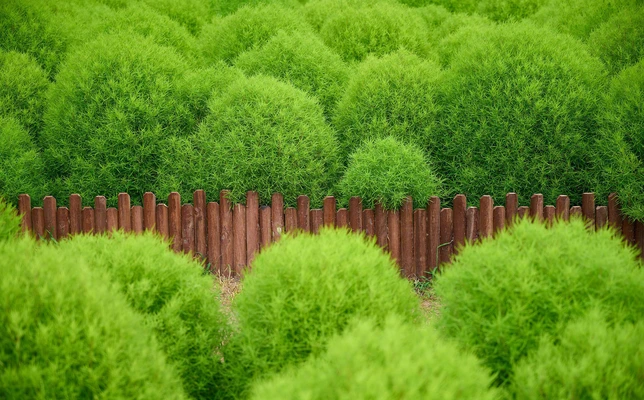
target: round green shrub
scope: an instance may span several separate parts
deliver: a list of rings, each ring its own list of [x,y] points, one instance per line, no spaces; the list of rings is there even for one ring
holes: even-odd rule
[[[0,195],[10,204],[16,205],[20,194],[29,194],[35,204],[39,203],[45,195],[45,185],[43,162],[40,154],[35,147],[29,134],[14,118],[0,116]]]
[[[258,191],[262,204],[269,204],[273,192],[283,193],[286,205],[294,205],[298,195],[305,194],[309,196],[313,205],[320,205],[337,175],[337,144],[334,132],[326,124],[321,108],[314,100],[298,89],[269,77],[258,76],[234,81],[223,94],[212,98],[210,105],[210,112],[193,139],[194,154],[186,159],[194,159],[178,176],[201,185],[208,192],[215,194],[222,189],[230,189],[230,199],[234,202],[244,202],[248,190]],[[178,148],[183,152],[189,148],[185,142]],[[176,161],[176,157],[168,159],[169,163]]]
[[[109,278],[124,295],[130,306],[144,317],[147,324],[155,334],[169,361],[174,365],[186,391],[192,398],[199,399],[212,398],[225,389],[226,383],[221,381],[221,345],[227,334],[227,323],[220,307],[218,289],[214,288],[213,277],[203,274],[203,267],[189,256],[174,254],[160,237],[149,234],[133,236],[115,232],[110,236],[78,236],[60,245],[60,251],[65,254],[83,258],[93,269],[106,272]]]
[[[162,399],[182,399],[186,397],[174,369],[168,364],[152,333],[113,286],[106,282],[100,271],[93,271],[85,261],[60,251],[54,246],[42,246],[38,248],[29,240],[0,242],[0,307],[3,311],[0,315],[0,397],[7,399],[42,398]]]
[[[32,57],[26,54],[17,53],[13,51],[7,52],[0,50],[0,114],[16,118],[31,134],[35,139],[42,129],[42,120],[45,103],[45,94],[49,84],[47,75]]]
[[[450,66],[454,55],[459,53],[462,47],[468,44],[472,41],[477,41],[486,36],[496,29],[496,24],[488,19],[475,14],[473,15],[459,13],[457,14],[452,14],[447,18],[431,32],[431,41],[436,44],[434,49],[441,66],[446,69]]]
[[[520,20],[533,14],[539,10],[549,0],[455,0],[438,0],[433,2],[445,7],[453,12],[473,14],[478,14],[489,18],[492,20],[501,22],[511,20]]]
[[[351,196],[360,196],[365,208],[373,208],[375,203],[379,203],[386,209],[398,209],[403,203],[407,196],[412,196],[416,208],[424,208],[430,196],[439,196],[443,193],[442,182],[433,172],[429,162],[423,151],[417,146],[403,143],[392,137],[365,142],[356,152],[351,155],[347,168],[338,186],[342,201],[346,205]]]
[[[640,59],[644,58],[644,27],[644,6],[629,8],[615,14],[606,22],[592,32],[587,42],[591,53],[597,56],[604,62],[608,69],[612,74],[616,74],[627,67],[636,64]]]
[[[304,15],[308,23],[313,27],[316,32],[319,32],[326,21],[335,15],[340,14],[351,8],[369,7],[375,3],[370,0],[308,0],[302,9]],[[381,0],[381,2],[387,1],[389,0]]]
[[[598,142],[598,150],[595,154],[595,163],[598,169],[602,171],[602,180],[603,186],[599,191],[603,197],[612,191],[617,190],[622,212],[631,219],[644,221],[644,107],[644,58],[635,65],[625,69],[612,80],[610,89],[605,99],[605,105],[600,119],[602,124],[600,132],[601,136]]]
[[[373,243],[365,241],[363,237],[344,230],[323,229],[318,236],[305,234],[285,237],[262,252],[255,258],[252,268],[242,279],[242,290],[232,302],[239,326],[239,333],[231,339],[225,353],[231,379],[235,384],[242,385],[254,377],[265,376],[305,360],[311,354],[316,355],[324,351],[329,338],[342,332],[354,318],[372,318],[378,326],[391,314],[398,315],[405,323],[415,320],[419,314],[419,302],[409,282],[400,277],[398,269],[388,255]]]
[[[599,178],[589,167],[598,128],[596,117],[604,84],[605,71],[599,60],[590,56],[584,46],[568,36],[556,34],[527,23],[502,25],[494,29],[481,27],[480,34],[463,44],[451,60],[451,66],[437,83],[436,103],[441,105],[436,127],[427,144],[430,158],[445,161],[436,163],[437,171],[449,183],[450,197],[461,192],[474,199],[487,194],[501,200],[508,192],[517,192],[522,204],[534,193],[543,193],[546,203],[553,204],[561,193],[570,195],[572,203],[577,203],[583,192],[592,191]]]
[[[434,289],[441,305],[438,325],[447,336],[454,338],[464,347],[474,352],[497,376],[497,383],[506,384],[511,380],[514,365],[538,346],[541,335],[548,334],[557,339],[567,322],[582,315],[592,307],[601,306],[610,322],[634,322],[644,318],[644,271],[636,259],[635,250],[624,245],[621,239],[608,230],[590,232],[581,220],[557,223],[552,228],[525,220],[516,224],[508,231],[501,232],[494,240],[485,240],[480,245],[464,247],[455,258],[453,264],[435,280]]]
[[[175,136],[185,136],[195,131],[198,123],[193,106],[186,99],[188,89],[198,92],[193,86],[201,83],[191,80],[187,86],[181,82],[189,77],[188,66],[174,50],[154,44],[151,39],[133,35],[105,35],[79,49],[68,57],[49,93],[43,135],[46,168],[51,178],[60,178],[62,182],[56,194],[59,199],[67,198],[70,193],[79,193],[89,202],[95,195],[106,195],[109,204],[115,204],[118,192],[126,192],[133,196],[133,201],[137,202],[156,180],[160,159],[159,154],[168,138]]]
[[[539,348],[519,363],[512,386],[512,391],[515,399],[608,399],[612,400],[644,398],[644,381],[641,376],[644,368],[644,320],[631,324],[610,326],[597,310],[588,315],[568,324],[557,340],[547,336],[541,339]]]
[[[265,44],[280,31],[291,33],[295,31],[305,31],[310,29],[303,16],[294,9],[280,4],[262,4],[254,6],[244,6],[232,14],[222,18],[215,18],[212,23],[204,26],[199,38],[199,42],[205,62],[210,63],[221,60],[230,63],[243,52]]]
[[[172,20],[184,27],[193,35],[198,35],[203,25],[208,22],[214,15],[214,10],[210,1],[196,0],[145,0],[145,4],[151,7],[160,13],[167,16]],[[141,7],[137,3],[134,7]]]
[[[20,231],[20,223],[21,221],[17,214],[15,209],[9,204],[0,196],[0,241],[10,240],[17,237]]]
[[[430,54],[430,47],[427,40],[428,31],[424,20],[414,9],[392,2],[378,2],[368,7],[357,7],[339,8],[335,13],[331,14],[320,29],[320,36],[327,45],[338,53],[347,61],[362,61],[369,55],[381,56],[397,50],[402,47],[420,56],[426,56]]]
[[[262,74],[274,77],[287,82],[317,98],[325,111],[325,115],[330,116],[343,92],[349,73],[348,68],[341,58],[322,43],[320,39],[311,33],[291,32],[280,31],[262,47],[243,53],[235,60],[234,65],[250,75]]]
[[[272,379],[255,385],[250,399],[377,399],[452,399],[463,398],[494,399],[498,398],[494,390],[490,390],[491,377],[474,356],[460,352],[455,345],[439,337],[435,330],[425,326],[419,326],[403,323],[398,318],[388,318],[382,328],[368,320],[359,321],[342,334],[330,339],[325,353]]]
[[[438,108],[435,98],[435,83],[442,72],[434,62],[424,60],[404,50],[395,53],[379,58],[369,58],[360,65],[352,76],[334,115],[333,123],[339,133],[344,158],[357,149],[363,141],[392,136],[406,143],[412,143],[425,148],[430,135],[434,134]]]
[[[278,4],[293,7],[297,7],[301,5],[299,4],[307,0],[214,0],[211,1],[212,7],[216,14],[222,16],[226,16],[232,14],[244,6],[255,6],[265,4]]]

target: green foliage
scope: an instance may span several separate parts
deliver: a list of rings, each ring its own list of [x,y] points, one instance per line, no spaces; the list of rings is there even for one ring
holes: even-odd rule
[[[301,5],[299,4],[307,0],[212,0],[211,3],[213,8],[218,15],[225,16],[232,14],[244,6],[255,6],[265,4],[276,4],[294,7]]]
[[[548,334],[557,339],[567,322],[584,314],[592,307],[601,307],[609,322],[634,322],[644,318],[644,273],[633,249],[624,245],[621,238],[606,230],[596,232],[589,231],[581,220],[574,220],[569,223],[557,223],[549,229],[543,224],[524,221],[501,233],[493,240],[486,240],[477,246],[466,246],[456,257],[452,265],[436,278],[434,290],[442,306],[438,323],[445,334],[456,339],[464,347],[474,352],[497,375],[497,383],[507,384],[512,375],[514,365],[538,346],[541,335]]]
[[[85,261],[59,251],[53,246],[37,246],[29,240],[0,243],[0,325],[0,396],[4,399],[45,398],[158,399],[185,399],[181,384],[174,371],[167,363],[152,333],[113,286],[106,282],[100,271],[93,271]]]
[[[398,209],[403,203],[407,196],[412,196],[416,208],[424,208],[430,196],[440,196],[443,192],[441,180],[435,176],[423,150],[414,145],[403,143],[392,137],[365,142],[351,157],[343,177],[338,186],[339,192],[342,196],[342,202],[347,205],[350,196],[361,196],[364,208],[373,208],[375,203],[379,202],[385,209]]]
[[[219,291],[213,288],[213,278],[203,274],[203,267],[189,256],[174,254],[161,238],[150,234],[131,236],[116,232],[111,236],[79,236],[60,245],[60,250],[66,254],[81,257],[95,270],[104,271],[124,295],[132,308],[144,316],[147,324],[155,334],[169,361],[175,366],[187,393],[194,399],[212,398],[227,384],[219,379],[221,369],[220,348],[227,331],[227,324],[219,306]]]
[[[317,98],[325,111],[325,115],[330,116],[338,100],[342,94],[349,75],[348,68],[341,58],[322,43],[320,39],[311,33],[291,32],[280,31],[262,47],[241,54],[234,62],[235,66],[250,75],[262,74],[271,76],[290,83],[294,86]]]
[[[617,190],[622,212],[631,219],[643,221],[644,215],[644,58],[635,65],[625,69],[612,80],[610,90],[605,98],[605,105],[600,119],[602,124],[595,159],[596,169],[601,171],[603,184],[599,192],[604,196],[613,191]]]
[[[451,196],[461,192],[474,199],[488,193],[499,200],[509,192],[517,192],[522,203],[533,193],[543,193],[546,203],[553,205],[558,195],[569,194],[573,203],[578,202],[581,193],[592,190],[598,179],[588,166],[597,132],[596,116],[605,76],[601,63],[587,53],[585,47],[568,36],[555,34],[528,23],[499,25],[495,30],[481,27],[479,36],[465,42],[451,60],[451,66],[438,82],[436,103],[441,105],[438,124],[427,145],[431,159],[441,160],[436,165],[438,174],[450,183]]]
[[[20,231],[20,223],[21,221],[16,212],[16,211],[10,204],[6,203],[2,197],[0,197],[0,242],[15,238],[17,237]]]
[[[414,9],[392,2],[377,2],[370,6],[356,7],[341,7],[331,14],[320,29],[320,35],[326,44],[337,52],[347,61],[362,61],[369,55],[381,56],[397,50],[402,47],[420,56],[425,56],[429,54],[430,48],[427,41],[427,28],[423,19]]]
[[[644,58],[644,18],[644,6],[629,8],[615,14],[606,22],[593,31],[587,41],[591,53],[599,57],[606,65],[608,69],[612,74],[616,74],[626,67],[636,64],[640,59]]]
[[[192,35],[198,35],[203,25],[208,22],[214,15],[214,10],[209,1],[197,0],[145,0],[145,3],[156,10],[160,13],[166,15],[171,19],[187,29]],[[136,7],[141,7],[137,3]]]
[[[278,3],[273,4],[262,4],[254,6],[244,6],[232,14],[222,18],[215,18],[212,23],[204,26],[199,38],[203,59],[208,63],[221,60],[230,63],[241,53],[263,45],[280,31],[291,33],[295,31],[306,31],[310,28],[303,19],[302,15],[292,8],[287,7]]]
[[[442,68],[448,68],[451,64],[454,55],[459,53],[463,46],[468,44],[473,41],[475,42],[488,35],[488,32],[493,32],[497,26],[493,22],[486,18],[476,15],[460,14],[452,14],[447,18],[431,32],[431,38],[432,42],[436,43],[435,50]]]
[[[368,320],[359,321],[341,335],[330,339],[327,351],[321,355],[268,381],[255,385],[251,399],[362,399],[459,399],[463,398],[492,399],[498,398],[495,391],[488,389],[491,377],[474,356],[460,352],[455,345],[439,337],[435,330],[425,326],[419,326],[403,323],[397,318],[389,318],[382,328]]]
[[[43,164],[40,154],[35,147],[29,134],[14,118],[6,117],[0,117],[0,194],[8,203],[16,205],[18,200],[18,195],[25,193],[30,195],[36,204],[45,196],[45,185]]]
[[[541,339],[538,350],[527,357],[517,366],[512,390],[516,399],[608,399],[612,400],[644,398],[644,381],[641,376],[644,369],[644,320],[634,324],[610,326],[597,310],[588,315],[569,324],[557,340],[547,336]]]
[[[11,51],[7,52],[0,50],[0,115],[14,117],[36,138],[42,128],[42,119],[45,102],[45,93],[49,85],[47,74],[43,71],[33,58],[28,55]]]
[[[364,140],[380,138],[392,136],[406,143],[413,143],[424,148],[434,130],[438,106],[435,101],[435,83],[441,72],[436,64],[422,59],[404,50],[379,58],[369,58],[361,64],[351,78],[334,115],[334,125],[341,136],[340,141],[344,158],[356,150]]]
[[[231,382],[240,385],[240,392],[249,379],[280,371],[284,367],[304,361],[309,355],[323,352],[330,337],[343,331],[354,318],[373,318],[376,324],[381,325],[388,315],[395,314],[408,323],[418,316],[418,301],[409,282],[401,278],[393,260],[372,242],[365,241],[363,237],[344,230],[322,229],[319,235],[301,235],[284,237],[256,257],[251,271],[247,272],[242,281],[243,289],[234,300],[233,307],[239,322],[239,332],[232,340],[225,352]]]
[[[210,104],[210,112],[190,145],[187,141],[176,141],[178,152],[174,157],[168,156],[168,164],[173,163],[180,156],[185,158],[186,164],[175,166],[175,176],[192,190],[202,188],[214,195],[222,189],[230,189],[230,199],[234,202],[244,202],[248,190],[258,191],[262,203],[267,204],[274,192],[283,193],[286,205],[294,205],[298,195],[307,194],[314,205],[319,205],[337,174],[337,144],[334,132],[327,126],[321,108],[314,100],[298,89],[269,77],[258,76],[234,81],[222,95],[213,97]]]
[[[489,18],[492,20],[501,22],[511,20],[519,20],[532,15],[544,5],[549,0],[454,0],[437,0],[433,2],[441,5],[454,12],[459,12],[471,14],[478,14]]]
[[[315,31],[319,32],[322,27],[327,20],[336,15],[342,13],[351,8],[369,7],[374,2],[370,0],[308,0],[302,9],[304,15],[308,23],[313,27]]]
[[[187,135],[195,130],[198,122],[190,92],[201,93],[197,85],[209,83],[192,80],[182,85],[182,79],[190,79],[187,65],[174,50],[154,44],[150,39],[132,35],[105,35],[71,54],[65,62],[49,94],[43,138],[47,171],[51,177],[61,177],[62,183],[56,194],[61,199],[76,191],[88,200],[99,194],[107,196],[109,204],[115,204],[118,192],[129,192],[136,203],[156,179],[160,151],[170,137]]]

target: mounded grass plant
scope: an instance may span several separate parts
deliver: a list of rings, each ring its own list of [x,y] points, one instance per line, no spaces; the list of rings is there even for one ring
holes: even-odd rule
[[[35,139],[42,129],[42,121],[45,104],[45,95],[50,83],[47,75],[33,58],[28,55],[11,51],[7,52],[0,50],[0,114],[16,118],[31,134]]]
[[[338,184],[338,188],[342,201],[346,206],[351,196],[361,196],[363,207],[372,209],[376,203],[380,203],[385,209],[399,209],[407,196],[412,196],[415,207],[424,208],[430,196],[439,196],[443,193],[442,182],[434,173],[429,161],[421,148],[412,144],[405,144],[392,137],[365,142],[356,152],[351,155],[343,177]]]
[[[44,176],[44,167],[42,159],[28,132],[20,125],[16,119],[9,117],[0,117],[0,195],[10,204],[17,205],[19,195],[25,193],[30,195],[34,204],[39,204],[45,195],[46,183]]]
[[[278,3],[273,4],[260,4],[252,6],[243,6],[234,13],[221,18],[215,18],[211,23],[204,26],[199,38],[200,45],[204,62],[209,63],[217,61],[224,61],[230,64],[239,54],[257,47],[261,47],[280,31],[289,32],[310,30],[310,26],[306,22],[303,16],[297,10]]]
[[[495,399],[499,398],[497,393],[489,388],[492,378],[473,355],[461,352],[454,344],[439,337],[435,330],[425,326],[418,326],[402,322],[396,318],[389,318],[382,327],[368,320],[358,321],[343,333],[330,339],[327,350],[319,356],[308,360],[302,365],[290,369],[274,378],[257,384],[253,387],[251,399],[364,399],[453,399],[462,398]]]
[[[320,36],[327,45],[341,55],[343,59],[349,62],[358,62],[363,60],[369,55],[381,56],[395,51],[402,47],[420,56],[430,56],[430,47],[427,41],[427,27],[422,17],[412,8],[393,2],[377,2],[369,6],[340,8],[334,13],[330,15],[320,29]]]
[[[118,192],[128,192],[136,203],[156,180],[160,159],[159,154],[167,139],[174,136],[185,136],[193,132],[197,125],[194,108],[187,99],[186,88],[181,82],[188,77],[189,66],[173,49],[157,45],[149,38],[125,34],[102,36],[76,51],[68,57],[48,95],[48,106],[44,117],[45,125],[42,137],[45,148],[44,156],[47,170],[51,178],[61,178],[56,195],[61,199],[68,197],[70,193],[79,193],[88,201],[97,195],[105,195],[111,205],[115,204]]]
[[[326,117],[330,116],[344,90],[349,74],[349,69],[339,56],[324,45],[322,41],[312,33],[295,32],[289,33],[281,30],[263,46],[243,53],[234,61],[234,65],[249,75],[264,74],[288,82],[318,99],[325,111]]]
[[[308,0],[301,9],[308,23],[313,27],[318,34],[322,27],[327,20],[336,15],[344,12],[348,9],[353,8],[367,7],[375,3],[369,0],[368,0]]]
[[[189,256],[174,254],[160,237],[149,234],[133,236],[114,232],[111,236],[78,236],[60,245],[60,251],[68,256],[80,257],[95,270],[103,271],[125,297],[132,308],[144,317],[146,324],[154,332],[161,348],[175,367],[187,393],[194,399],[217,398],[225,388],[226,383],[221,381],[221,347],[229,328],[220,307],[218,290],[214,285],[212,277],[204,274],[203,267]]]
[[[183,175],[197,180],[208,193],[217,193],[222,189],[230,189],[230,199],[234,202],[244,202],[247,190],[257,191],[263,204],[268,204],[273,193],[283,193],[286,205],[294,205],[298,195],[307,194],[311,199],[312,204],[321,204],[337,174],[337,141],[334,133],[326,123],[320,105],[311,97],[290,85],[269,77],[257,76],[235,81],[219,96],[212,97],[210,111],[194,138],[195,163],[185,166],[191,170]]]
[[[453,12],[473,14],[478,14],[489,18],[492,20],[501,22],[515,20],[520,20],[530,16],[539,10],[549,0],[437,0],[436,3],[445,7]]]
[[[397,315],[405,322],[414,321],[419,314],[419,302],[409,282],[400,277],[398,269],[388,255],[373,243],[345,230],[322,229],[318,235],[303,234],[285,237],[257,255],[250,271],[246,272],[242,281],[243,289],[233,301],[233,310],[236,314],[239,328],[225,352],[231,384],[235,381],[241,393],[252,378],[264,377],[305,360],[310,355],[318,355],[326,349],[329,338],[342,332],[354,318],[371,318],[380,326],[390,314]]]
[[[451,195],[463,193],[474,199],[487,194],[501,200],[507,192],[517,192],[522,204],[532,193],[543,193],[547,204],[554,204],[558,195],[567,194],[575,204],[583,192],[592,191],[598,183],[597,173],[589,168],[598,129],[596,116],[600,109],[600,96],[605,87],[605,71],[600,61],[589,55],[584,46],[568,36],[556,34],[528,23],[502,25],[494,29],[481,27],[480,35],[467,41],[452,58],[450,66],[437,83],[436,103],[441,105],[436,128],[426,144],[430,157],[436,160],[437,171],[450,185]]]
[[[344,158],[357,149],[363,141],[393,136],[405,143],[412,143],[425,148],[430,136],[433,135],[439,106],[435,100],[436,82],[442,73],[434,62],[424,60],[405,50],[401,50],[381,58],[370,57],[358,66],[351,78],[334,114],[333,123],[339,134]]]
[[[193,35],[198,35],[203,25],[208,22],[214,15],[215,11],[212,2],[200,0],[144,0],[146,4],[153,8],[158,12],[169,17],[172,20],[184,27]],[[135,4],[135,7],[140,7],[140,4]]]
[[[631,399],[644,398],[644,382],[641,375],[644,367],[644,319],[634,324],[629,323],[610,326],[602,316],[600,311],[594,311],[583,317],[568,324],[559,338],[543,337],[537,350],[532,353],[517,365],[515,377],[512,386],[513,397],[519,400],[526,399],[584,398],[591,399]]]
[[[539,346],[540,336],[548,334],[555,340],[559,339],[566,323],[583,315],[594,306],[602,309],[609,323],[635,322],[644,319],[644,273],[633,249],[624,245],[622,239],[609,230],[594,232],[587,230],[583,221],[574,219],[568,223],[555,223],[552,228],[525,220],[517,223],[509,230],[501,233],[493,240],[487,240],[475,246],[466,246],[455,258],[453,264],[439,275],[433,286],[441,306],[438,325],[444,334],[455,339],[464,347],[474,352],[497,376],[497,383],[506,385],[510,383],[515,365]]]
[[[160,349],[153,334],[119,292],[106,281],[102,274],[74,255],[61,252],[54,246],[36,246],[32,240],[0,242],[0,309],[4,310],[0,315],[0,397],[7,399],[39,398],[166,399],[186,399],[180,380]]]

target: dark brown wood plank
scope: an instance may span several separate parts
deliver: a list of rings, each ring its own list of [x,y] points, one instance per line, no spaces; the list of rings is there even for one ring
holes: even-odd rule
[[[441,229],[440,238],[441,243],[439,253],[439,260],[441,265],[443,265],[450,262],[453,251],[453,225],[452,220],[453,214],[452,209],[448,208],[441,208],[441,218],[440,225]]]
[[[70,227],[70,235],[80,234],[82,231],[82,200],[80,194],[72,194],[69,198]]]
[[[595,227],[595,208],[596,210],[595,201],[595,197],[594,193],[582,193],[582,214],[586,220],[588,227],[594,229]]]
[[[220,220],[221,240],[220,245],[221,257],[220,274],[227,276],[232,276],[234,271],[233,223],[233,218],[232,205],[228,197],[229,191],[223,189],[220,193],[219,211],[220,209]]]
[[[209,202],[207,205],[207,242],[208,240],[207,249],[207,264],[212,273],[221,273],[221,238],[220,215],[220,207],[218,202]]]
[[[365,209],[362,216],[363,226],[364,231],[367,237],[375,237],[375,217],[373,209]]]
[[[608,207],[606,206],[598,206],[596,207],[595,216],[595,224],[596,222],[595,229],[599,230],[606,226],[608,222]]]
[[[323,224],[326,226],[335,226],[336,222],[336,209],[337,205],[335,197],[331,196],[327,196],[324,200],[323,205]]]
[[[90,234],[94,232],[94,225],[95,219],[94,210],[90,207],[84,207],[82,211],[82,228],[84,234]]]
[[[345,208],[341,208],[337,210],[336,219],[336,227],[340,228],[343,227],[343,228],[348,226],[348,210]]]
[[[467,204],[466,196],[462,194],[459,194],[454,197],[453,204],[453,225],[454,247],[454,253],[457,254],[460,247],[464,245],[465,241],[466,221],[466,214]]]
[[[130,198],[129,194],[125,193],[119,193],[118,198],[118,204],[119,228],[125,232],[131,232],[131,205]]]
[[[583,207],[578,206],[574,206],[570,208],[570,218],[576,217],[577,218],[583,217],[582,208]]]
[[[362,201],[360,197],[351,197],[349,203],[349,222],[351,230],[355,232],[362,230]]]
[[[36,240],[43,240],[45,237],[45,228],[44,211],[42,207],[35,207],[31,209],[31,214],[33,230]]]
[[[181,209],[181,236],[182,252],[189,254],[195,254],[195,236],[194,213],[194,209],[193,205],[189,204],[184,204]]]
[[[413,201],[411,197],[407,197],[403,203],[400,210],[401,254],[400,253],[401,266],[406,276],[410,277],[415,274],[414,254],[413,211]]]
[[[18,207],[19,213],[21,217],[21,228],[23,233],[32,232],[33,228],[31,210],[31,197],[27,194],[20,194],[18,201]]]
[[[400,267],[402,262],[400,261],[401,253],[401,238],[400,223],[399,214],[398,210],[387,210],[388,224],[388,248],[392,258]]]
[[[202,262],[207,259],[207,209],[206,194],[204,190],[198,190],[193,193],[194,217],[195,252],[195,257]]]
[[[156,231],[156,196],[150,192],[145,192],[143,198],[143,228],[147,231]]]
[[[94,214],[95,218],[94,227],[96,234],[104,234],[107,230],[107,204],[105,196],[96,196],[94,200]]]
[[[297,219],[298,213],[297,209],[293,207],[287,207],[284,212],[285,216],[285,232],[290,233],[295,232],[298,228],[298,223]]]
[[[271,221],[272,211],[270,206],[260,206],[260,218],[259,216],[260,223],[260,251],[270,245],[272,241],[272,230]]]
[[[118,212],[117,208],[111,207],[106,209],[106,229],[108,233],[115,231],[119,229],[118,218]],[[71,209],[70,211],[70,234],[71,232]]]
[[[387,247],[387,214],[386,212],[380,203],[376,203],[374,211],[374,226],[376,238],[376,242],[381,248],[386,249]]]
[[[548,205],[544,207],[544,219],[546,222],[546,226],[551,228],[556,218],[556,207],[551,205]]]
[[[280,193],[274,193],[272,196],[271,202],[272,222],[271,220],[272,230],[272,241],[277,241],[284,230],[284,221],[285,215],[283,197]]]
[[[436,196],[432,196],[428,202],[427,209],[428,231],[427,245],[428,263],[429,270],[433,271],[439,264],[439,252],[438,247],[440,244],[440,211],[441,209],[440,198]]]
[[[639,251],[640,259],[644,260],[644,223],[641,221],[636,221],[635,226],[635,243],[636,247]]]
[[[495,206],[493,209],[493,236],[496,237],[504,229],[505,225],[505,206]]]
[[[493,211],[494,206],[492,197],[488,195],[483,195],[480,200],[479,215],[479,237],[482,238],[492,237],[494,228]]]
[[[517,215],[518,219],[523,219],[529,217],[530,209],[530,207],[526,206],[521,206],[518,208]]]
[[[240,203],[233,206],[233,226],[234,260],[234,275],[240,277],[247,263],[246,234],[246,207]]]
[[[167,205],[161,203],[156,206],[156,230],[161,236],[164,240],[169,240],[169,220],[168,222],[169,214]]]
[[[542,194],[534,194],[531,196],[530,213],[530,217],[535,221],[542,222],[544,218],[543,214],[544,204],[544,199]]]
[[[168,231],[172,244],[171,248],[178,253],[182,251],[182,233],[181,210],[181,198],[179,192],[171,192],[168,197]]]
[[[556,215],[557,219],[560,219],[564,221],[568,221],[570,217],[570,198],[566,195],[561,195],[557,197],[556,206]]]
[[[625,244],[626,243],[631,245],[635,243],[635,223],[627,218],[624,218],[622,224],[622,233]]]
[[[428,268],[427,261],[427,219],[426,210],[422,209],[418,209],[414,211],[414,242],[415,268],[414,275],[418,277],[424,277]]]
[[[477,207],[469,207],[466,211],[466,239],[468,243],[472,244],[478,241],[479,225],[479,211]],[[506,218],[506,223],[508,221]]]
[[[310,211],[310,217],[311,233],[316,234],[318,234],[320,229],[323,225],[323,221],[324,213],[322,209],[313,209],[311,210]]]
[[[608,198],[608,219],[610,226],[620,234],[621,234],[622,222],[621,211],[619,206],[618,197],[616,193],[611,193]]]
[[[132,206],[131,211],[131,225],[132,231],[136,234],[141,234],[144,228],[144,224],[143,207],[136,205],[137,206]]]
[[[305,232],[310,232],[310,223],[309,219],[310,207],[310,201],[308,197],[309,196],[301,195],[297,199],[297,227],[301,230]]]
[[[57,229],[56,218],[57,210],[56,199],[51,196],[46,196],[43,201],[44,222],[45,236],[46,239],[52,239],[57,240],[57,235],[56,231]]]
[[[246,199],[246,247],[247,255],[246,253],[247,265],[251,264],[255,256],[259,251],[260,240],[259,233],[259,196],[257,192],[253,191],[248,191]]]
[[[506,194],[506,203],[505,205],[506,221],[505,225],[508,227],[512,226],[512,225],[518,214],[518,197],[517,193],[512,192]]]
[[[59,207],[57,211],[57,236],[59,241],[63,240],[69,236],[70,225],[69,218],[69,211],[67,207]]]

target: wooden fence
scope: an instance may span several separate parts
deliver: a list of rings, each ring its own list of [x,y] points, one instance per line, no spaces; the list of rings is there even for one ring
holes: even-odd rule
[[[421,276],[448,261],[466,240],[474,242],[479,238],[492,236],[499,230],[512,224],[516,217],[529,217],[551,224],[555,218],[569,219],[570,215],[581,215],[587,219],[589,225],[597,229],[609,224],[621,234],[626,242],[638,247],[644,256],[644,224],[640,222],[633,223],[622,217],[615,193],[609,196],[607,206],[596,206],[594,193],[583,193],[581,206],[571,206],[568,196],[559,196],[555,205],[544,205],[543,196],[537,193],[531,197],[531,205],[518,207],[518,196],[514,192],[506,195],[505,206],[495,205],[491,196],[480,197],[479,207],[467,207],[465,195],[455,195],[452,208],[442,208],[438,197],[430,198],[426,208],[413,210],[412,198],[407,198],[400,210],[388,211],[379,206],[372,209],[363,209],[360,197],[350,198],[349,207],[337,209],[335,197],[325,197],[322,209],[311,209],[308,196],[298,196],[297,207],[284,208],[283,195],[273,194],[270,206],[260,205],[257,192],[248,192],[245,204],[231,204],[224,191],[220,192],[220,202],[207,202],[204,190],[196,190],[192,204],[182,204],[180,195],[174,192],[169,195],[168,204],[158,204],[153,193],[145,193],[142,206],[131,206],[129,194],[118,194],[118,208],[107,208],[105,196],[95,197],[94,207],[81,207],[81,197],[76,194],[70,196],[69,207],[57,207],[56,199],[51,196],[45,197],[43,207],[31,207],[30,196],[22,194],[19,198],[19,211],[22,216],[22,231],[31,231],[39,238],[60,240],[70,235],[81,233],[103,233],[118,229],[139,234],[145,230],[156,231],[166,238],[173,238],[171,246],[174,251],[191,253],[206,263],[211,272],[238,275],[264,247],[277,240],[282,233],[298,230],[315,233],[324,225],[350,228],[376,238],[377,244],[389,252],[399,265],[403,274],[408,277]]]

